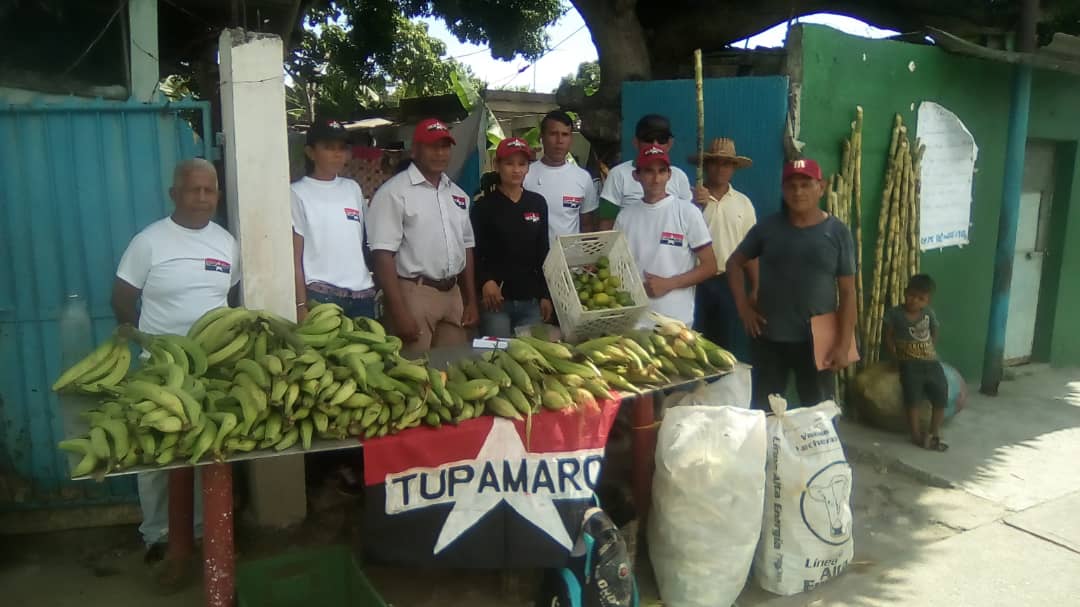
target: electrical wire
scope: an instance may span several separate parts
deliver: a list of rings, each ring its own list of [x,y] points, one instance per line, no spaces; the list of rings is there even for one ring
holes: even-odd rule
[[[507,85],[531,67],[535,69],[536,64],[545,57],[578,33],[587,26],[583,23],[582,25],[557,43],[548,49],[531,63],[524,66],[511,75],[507,78],[500,79],[494,86],[498,87]]]
[[[100,32],[94,38],[82,53],[75,60],[72,64],[61,73],[61,77],[65,76],[81,63],[102,38],[111,26],[117,17],[122,11],[127,4],[129,0],[122,0],[117,7]]]

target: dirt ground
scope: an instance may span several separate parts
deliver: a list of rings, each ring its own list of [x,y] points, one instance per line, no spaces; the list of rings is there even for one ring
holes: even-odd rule
[[[202,605],[201,576],[194,579],[181,593],[161,597],[153,583],[154,569],[142,563],[142,549],[135,527],[127,526],[5,538],[0,553],[0,583],[10,604],[49,607],[88,607],[145,604],[167,607]],[[909,553],[1001,515],[990,503],[958,490],[931,488],[899,474],[889,472],[880,463],[853,461],[856,561],[847,575],[872,576],[900,552]],[[493,572],[450,571],[376,567],[365,567],[365,572],[386,602],[397,607],[524,607],[532,604],[540,573],[529,570],[506,576]],[[343,542],[358,548],[362,539],[359,503],[328,487],[313,494],[308,522],[296,529],[274,533],[241,526],[237,534],[239,564],[298,548]],[[645,605],[659,605],[646,554],[642,552],[637,572]],[[737,602],[740,607],[777,604],[778,599],[750,585]],[[811,595],[804,595],[798,604],[803,604]]]

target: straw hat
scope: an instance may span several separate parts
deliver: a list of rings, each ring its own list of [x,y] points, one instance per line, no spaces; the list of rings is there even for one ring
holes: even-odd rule
[[[752,166],[752,160],[748,157],[737,155],[734,140],[729,138],[714,138],[706,149],[703,155],[705,161],[712,160],[727,160],[733,162],[737,169],[746,168]],[[689,156],[689,162],[696,164],[698,161],[698,155]]]

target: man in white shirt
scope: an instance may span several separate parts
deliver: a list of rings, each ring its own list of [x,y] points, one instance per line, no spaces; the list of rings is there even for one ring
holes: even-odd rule
[[[411,354],[423,353],[434,347],[467,344],[466,328],[477,324],[478,314],[473,252],[475,240],[469,214],[469,198],[445,173],[455,141],[446,125],[437,119],[428,119],[419,123],[414,132],[412,151],[413,164],[383,184],[371,200],[366,222],[377,281],[384,294],[384,303],[392,331],[402,339]]]
[[[641,204],[643,196],[642,184],[634,177],[634,160],[628,160],[612,168],[603,184],[598,211],[598,225],[600,230],[610,230],[621,209]],[[670,122],[666,117],[656,114],[649,114],[639,120],[635,129],[634,147],[639,151],[651,146],[660,147],[669,155],[674,143]],[[681,200],[693,200],[689,178],[683,170],[671,165],[669,179],[666,186],[666,192]]]
[[[619,214],[614,227],[625,235],[636,264],[644,276],[644,285],[654,311],[679,320],[689,325],[693,322],[695,302],[695,286],[716,274],[716,263],[708,230],[702,215],[689,199],[678,198],[665,191],[672,174],[670,160],[666,150],[659,146],[646,146],[641,151],[635,163],[634,176],[643,188],[643,203],[625,208]]]
[[[552,243],[560,236],[592,231],[594,227],[594,216],[599,204],[596,186],[588,172],[567,160],[573,139],[573,121],[565,111],[556,110],[547,114],[540,123],[541,139],[543,146],[543,157],[531,164],[523,185],[526,190],[537,192],[543,196],[548,205],[549,239]]]
[[[694,201],[701,207],[712,238],[712,245],[718,264],[718,274],[698,286],[695,328],[711,340],[734,353],[737,357],[744,358],[749,355],[749,341],[738,317],[738,313],[724,270],[726,262],[756,222],[755,210],[749,198],[730,185],[734,172],[752,166],[752,159],[737,154],[734,140],[725,138],[715,138],[703,155],[705,183],[697,186]],[[757,261],[753,260],[747,265],[746,270],[751,301],[756,301],[758,280]],[[687,160],[697,165],[698,159],[695,154]]]
[[[134,237],[121,258],[113,288],[112,305],[118,323],[136,325],[143,333],[185,335],[193,323],[210,309],[229,305],[230,294],[234,295],[241,276],[239,247],[232,235],[211,220],[216,211],[219,195],[217,174],[214,165],[202,158],[182,161],[176,168],[170,195],[176,206],[173,214],[148,226]],[[168,504],[169,472],[151,472],[138,474],[138,487],[143,519],[140,530],[148,550],[148,560],[160,559],[168,532]],[[201,535],[201,506],[194,510],[196,536]]]

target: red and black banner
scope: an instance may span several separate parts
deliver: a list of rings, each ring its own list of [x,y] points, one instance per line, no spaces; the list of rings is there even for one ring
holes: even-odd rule
[[[371,560],[392,563],[461,568],[536,568],[564,566],[578,534],[585,510],[596,504],[594,490],[599,479],[607,437],[620,403],[608,400],[588,413],[584,408],[569,413],[545,411],[533,416],[528,434],[525,422],[487,416],[439,429],[422,427],[384,438],[364,442],[365,501],[365,551]]]

